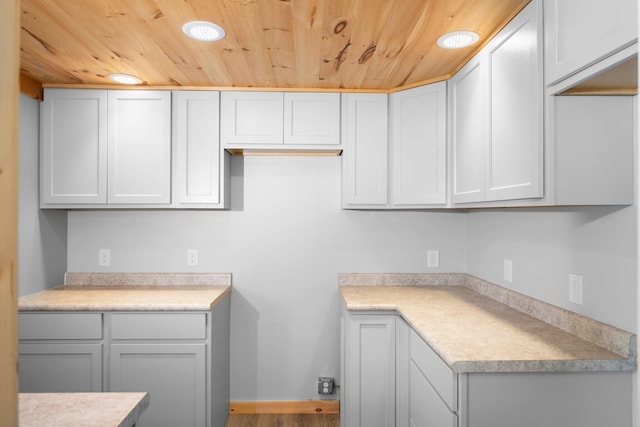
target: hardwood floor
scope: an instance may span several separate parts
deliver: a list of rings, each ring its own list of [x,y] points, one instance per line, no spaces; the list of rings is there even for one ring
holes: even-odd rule
[[[225,427],[339,427],[339,414],[230,414]]]

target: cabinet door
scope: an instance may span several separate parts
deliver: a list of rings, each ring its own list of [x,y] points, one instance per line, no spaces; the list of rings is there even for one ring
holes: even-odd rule
[[[484,188],[485,184],[485,149],[488,138],[487,115],[488,111],[487,102],[487,63],[483,54],[477,56],[464,66],[449,82],[451,137],[451,202],[460,203],[482,201],[485,196]]]
[[[387,94],[344,94],[343,99],[343,133],[344,137],[343,168],[343,207],[357,207],[361,205],[387,205],[388,170],[387,99]]]
[[[216,204],[221,204],[221,171],[224,166],[221,160],[221,155],[219,133],[219,91],[174,91],[172,95],[173,131],[173,201],[179,204],[193,204],[197,203]]]
[[[391,205],[425,205],[446,203],[446,82],[441,82],[395,93],[391,95],[391,197]]]
[[[79,343],[21,343],[19,347],[19,386],[20,392],[102,392],[102,343],[87,344]]]
[[[638,38],[637,0],[617,0],[613,3],[599,0],[545,0],[544,7],[545,33],[545,49],[546,84],[550,85],[633,43]]]
[[[222,92],[221,97],[221,135],[223,147],[241,144],[283,144],[283,92]]]
[[[291,92],[284,94],[284,144],[323,145],[340,145],[340,93],[307,93]]]
[[[485,160],[486,200],[503,200],[541,197],[543,188],[542,184],[543,111],[543,74],[541,50],[543,41],[541,28],[542,12],[541,2],[535,0],[517,16],[508,25],[488,47],[488,58],[490,69],[490,121],[491,137]]]
[[[111,344],[111,366],[110,377],[111,391],[118,392],[148,391],[152,396],[149,408],[142,414],[137,425],[141,427],[204,426],[206,421],[206,356],[205,343],[200,344]]]
[[[386,427],[395,425],[396,381],[395,355],[396,347],[395,338],[396,334],[395,325],[395,315],[348,315],[347,333],[345,349],[345,397],[346,425],[352,427]]]
[[[42,205],[53,204],[105,204],[107,199],[107,92],[102,90],[88,90],[46,89],[41,109],[41,176],[40,193]]]
[[[170,202],[171,168],[171,93],[167,91],[123,91],[117,90],[108,92],[109,112],[109,132],[108,203],[113,204],[142,204],[155,203],[164,204]]]

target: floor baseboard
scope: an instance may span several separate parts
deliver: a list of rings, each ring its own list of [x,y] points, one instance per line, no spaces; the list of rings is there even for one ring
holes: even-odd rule
[[[229,405],[229,414],[315,414],[319,413],[336,414],[340,412],[340,400],[290,400],[288,401],[232,401]]]

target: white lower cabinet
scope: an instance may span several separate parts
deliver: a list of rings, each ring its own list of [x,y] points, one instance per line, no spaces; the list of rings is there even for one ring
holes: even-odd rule
[[[148,391],[152,397],[148,410],[143,413],[138,423],[139,427],[165,425],[204,426],[206,411],[206,344],[155,344],[138,343],[134,344],[111,344],[110,383],[112,392],[122,392]]]
[[[396,348],[395,339],[396,332],[395,327],[396,315],[387,315],[347,314],[346,321],[345,365],[344,370],[346,388],[341,409],[345,422],[347,426],[369,427],[386,427],[395,425],[396,384],[395,355]]]
[[[19,318],[20,336],[19,352],[20,356],[19,389],[23,392],[45,392],[49,391],[70,392],[98,392],[103,390],[102,368],[103,364],[103,317],[101,313],[21,313]]]
[[[45,343],[28,343],[20,344],[20,365],[19,386],[20,392],[101,392],[103,388],[102,374],[103,358],[103,343],[51,342]]]
[[[615,371],[583,372],[481,372],[455,373],[401,317],[389,312],[351,312],[346,310],[343,314],[345,320],[343,342],[343,382],[341,390],[342,427],[384,426],[411,427],[495,427],[499,426],[538,427],[582,427],[629,426],[632,422],[632,402],[629,396],[632,389],[632,376],[630,372]]]
[[[227,420],[229,400],[229,298],[225,298],[210,312],[102,312],[98,313],[56,312],[20,312],[20,392],[149,392],[151,397],[150,406],[141,416],[137,425],[141,427],[206,426],[223,426]]]

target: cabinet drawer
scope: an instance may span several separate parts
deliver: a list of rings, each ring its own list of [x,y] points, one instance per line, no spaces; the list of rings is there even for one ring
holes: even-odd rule
[[[456,375],[424,341],[415,331],[411,330],[410,345],[410,351],[411,359],[436,391],[448,406],[451,411],[457,411],[457,380]]]
[[[206,339],[206,313],[113,313],[111,320],[111,335],[113,339]]]
[[[53,340],[76,339],[102,339],[102,313],[19,313],[19,338],[22,340]]]

